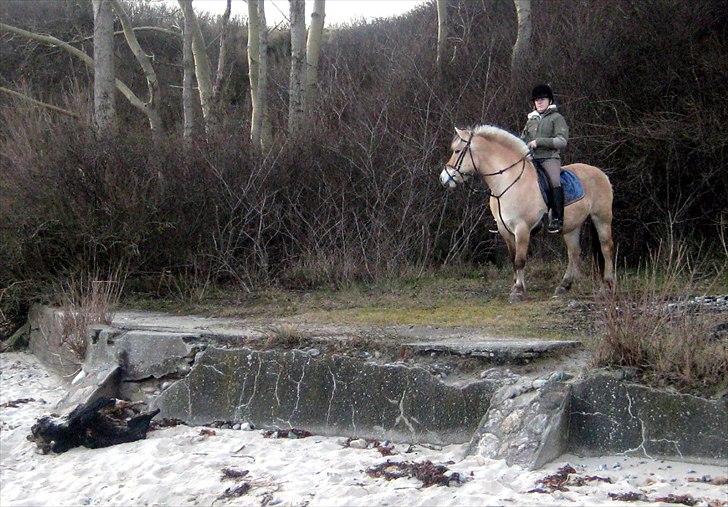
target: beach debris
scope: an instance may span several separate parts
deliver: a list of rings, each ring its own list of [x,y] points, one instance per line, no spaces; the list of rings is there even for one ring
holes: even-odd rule
[[[649,502],[648,496],[641,492],[627,492],[625,493],[608,493],[608,496],[614,501],[635,502],[639,501],[644,502]]]
[[[184,421],[174,418],[162,418],[160,419],[156,419],[151,422],[150,426],[149,431],[153,431],[164,428],[169,427],[175,427],[179,425],[185,425]]]
[[[356,439],[352,440],[348,443],[348,447],[352,448],[361,449],[365,449],[369,446],[368,442],[364,439],[359,438],[361,439]]]
[[[245,477],[249,474],[249,470],[243,470],[231,468],[226,467],[221,470],[222,474],[222,480],[230,479],[235,480]]]
[[[566,464],[558,470],[555,474],[549,475],[537,481],[537,484],[541,484],[545,488],[536,488],[533,490],[528,491],[541,493],[546,492],[552,492],[557,490],[562,491],[568,491],[566,485],[570,474],[576,473],[576,470],[568,464]]]
[[[339,439],[338,443],[343,446],[358,449],[366,449],[370,448],[378,450],[382,456],[389,456],[395,454],[395,447],[391,442],[387,441],[380,442],[379,440],[373,439],[348,437],[346,438]]]
[[[23,398],[19,399],[13,400],[0,404],[0,408],[17,408],[19,405],[37,401],[41,403],[45,403],[45,400],[36,400],[33,398]]]
[[[728,484],[728,476],[724,476],[712,477],[708,475],[706,475],[696,478],[687,478],[687,482],[696,482],[710,484],[719,486]]]
[[[395,462],[389,460],[374,467],[367,469],[366,474],[373,478],[383,478],[387,480],[393,480],[405,477],[413,477],[421,481],[424,487],[428,487],[433,485],[448,486],[458,486],[470,479],[457,472],[446,475],[448,468],[443,465],[435,465],[431,461],[427,460],[420,462]]]
[[[251,431],[255,429],[255,426],[251,423],[249,422],[245,422],[240,425],[240,430],[245,431]]]
[[[552,493],[555,491],[569,491],[568,486],[583,486],[590,482],[603,482],[611,484],[613,483],[612,479],[608,477],[594,476],[583,476],[573,475],[577,471],[571,466],[567,464],[557,470],[555,474],[549,475],[537,481],[543,487],[537,487],[527,492],[530,493]]]
[[[688,494],[680,495],[669,494],[664,497],[659,497],[654,499],[655,502],[659,502],[673,504],[680,504],[692,507],[698,503],[698,500]]]
[[[215,436],[216,434],[217,433],[213,430],[208,428],[203,428],[202,430],[201,428],[199,435],[202,436],[206,437],[211,436]]]
[[[262,433],[265,438],[287,438],[291,439],[302,438],[306,438],[314,435],[312,433],[306,430],[299,429],[293,428],[288,429],[276,429],[264,430]]]
[[[151,419],[158,413],[159,409],[145,413],[140,413],[133,403],[113,398],[102,397],[94,401],[79,405],[64,417],[42,416],[31,428],[31,434],[27,438],[35,443],[43,453],[61,453],[78,446],[84,446],[88,448],[99,448],[144,439],[149,428]]]
[[[251,484],[248,482],[243,482],[235,486],[228,487],[221,495],[217,497],[218,500],[222,499],[226,499],[235,498],[242,496],[249,492],[251,488]]]

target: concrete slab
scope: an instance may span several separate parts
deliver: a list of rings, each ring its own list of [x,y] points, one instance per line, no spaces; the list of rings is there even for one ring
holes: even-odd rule
[[[548,355],[568,352],[581,347],[581,343],[577,341],[534,340],[513,338],[509,339],[474,341],[422,341],[405,343],[404,346],[410,348],[417,354],[451,354],[462,356],[489,358],[494,361],[504,361],[534,359]]]

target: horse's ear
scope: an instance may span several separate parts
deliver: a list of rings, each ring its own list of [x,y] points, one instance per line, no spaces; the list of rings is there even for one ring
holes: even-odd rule
[[[466,140],[469,138],[470,134],[467,130],[460,129],[456,127],[455,126],[455,131],[457,136],[461,139]]]

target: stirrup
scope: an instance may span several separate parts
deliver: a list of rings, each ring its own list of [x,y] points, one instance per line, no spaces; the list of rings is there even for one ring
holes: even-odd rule
[[[496,221],[494,221],[494,225],[492,225],[488,228],[488,232],[492,233],[493,234],[499,234],[500,231],[498,229],[498,222]]]
[[[556,234],[561,233],[563,228],[563,224],[561,220],[552,220],[549,224],[547,228],[547,232],[552,234]]]

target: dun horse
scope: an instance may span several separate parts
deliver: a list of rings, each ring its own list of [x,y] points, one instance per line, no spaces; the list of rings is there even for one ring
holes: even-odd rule
[[[513,302],[522,300],[526,294],[524,271],[531,232],[541,224],[548,209],[539,187],[537,172],[529,155],[529,149],[521,139],[498,127],[483,125],[470,130],[455,129],[456,135],[451,146],[453,154],[440,175],[441,184],[449,188],[454,188],[478,172],[490,190],[490,209],[497,222],[499,232],[505,241],[514,265],[515,277],[510,297]],[[590,217],[598,237],[597,250],[600,270],[605,284],[610,291],[614,289],[613,245],[611,228],[613,192],[608,177],[598,167],[578,163],[565,166],[579,178],[584,190],[584,197],[565,208],[562,234],[568,250],[568,266],[561,282],[554,293],[561,294],[569,290],[575,278],[579,275],[580,233],[582,224]]]

